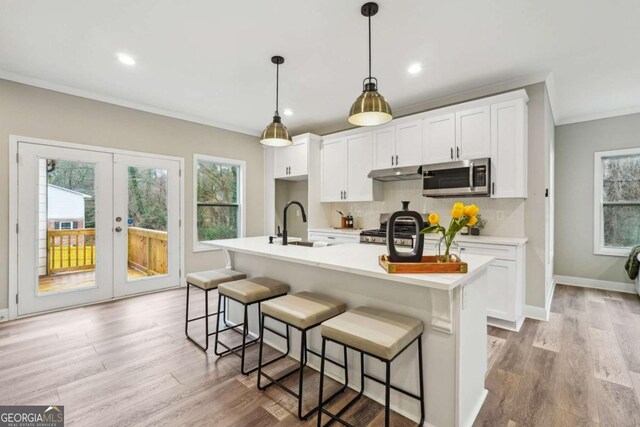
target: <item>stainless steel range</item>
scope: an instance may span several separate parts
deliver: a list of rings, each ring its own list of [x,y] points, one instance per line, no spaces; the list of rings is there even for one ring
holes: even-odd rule
[[[403,221],[401,220],[396,222],[395,229],[395,243],[399,246],[412,247],[416,236],[419,230],[416,230],[415,222],[412,220]],[[380,228],[365,230],[360,233],[360,243],[373,244],[381,244],[386,245],[387,241],[387,221],[391,214],[385,213],[380,215]],[[427,219],[425,214],[424,220],[426,227],[428,224]]]

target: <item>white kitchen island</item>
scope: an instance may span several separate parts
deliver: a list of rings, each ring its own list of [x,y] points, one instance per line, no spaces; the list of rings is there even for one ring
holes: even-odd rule
[[[426,425],[441,427],[460,426],[471,426],[486,396],[484,382],[487,362],[486,299],[486,269],[494,258],[480,255],[466,255],[463,260],[469,264],[468,274],[389,274],[378,265],[378,256],[386,253],[386,247],[375,245],[346,244],[323,247],[308,247],[291,245],[269,244],[267,236],[213,241],[205,243],[225,250],[228,266],[252,276],[266,276],[288,283],[292,292],[311,291],[326,294],[342,300],[351,308],[366,305],[406,314],[421,319],[425,327],[423,338]],[[412,346],[392,363],[392,383],[417,392],[417,351]],[[392,410],[414,420],[419,421],[419,406],[414,400],[392,391]],[[359,365],[354,352],[349,353],[350,387],[359,390]],[[365,395],[384,403],[384,387],[368,381]],[[367,357],[367,371],[384,379],[382,363]],[[319,350],[321,341],[318,329],[310,332],[309,346]],[[284,343],[266,333],[264,340],[279,349],[284,350]],[[326,348],[329,355],[340,360],[342,355],[340,347],[330,345]],[[342,371],[328,364],[326,373],[341,380]],[[319,368],[318,359],[310,354],[309,367]],[[292,348],[299,348],[299,335],[293,333]],[[298,352],[292,351],[290,355],[295,358]],[[253,325],[257,326],[254,314]]]

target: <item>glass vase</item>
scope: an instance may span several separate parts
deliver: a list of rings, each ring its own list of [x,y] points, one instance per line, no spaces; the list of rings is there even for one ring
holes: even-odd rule
[[[436,251],[438,258],[440,262],[449,262],[456,261],[460,259],[460,248],[458,244],[455,240],[451,241],[447,248],[447,240],[443,237],[436,244]]]

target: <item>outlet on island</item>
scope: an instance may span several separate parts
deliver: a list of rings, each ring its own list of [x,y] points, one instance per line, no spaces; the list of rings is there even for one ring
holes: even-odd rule
[[[496,219],[499,221],[504,220],[504,211],[502,210],[497,210],[496,213]]]

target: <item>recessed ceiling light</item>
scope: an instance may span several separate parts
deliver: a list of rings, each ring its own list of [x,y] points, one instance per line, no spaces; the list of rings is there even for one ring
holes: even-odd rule
[[[289,116],[293,115],[293,111],[292,110],[287,108],[287,109],[284,110],[284,114],[285,116]]]
[[[411,74],[416,74],[422,71],[422,65],[418,63],[415,63],[410,66],[409,65],[408,72]]]
[[[117,56],[118,60],[122,63],[129,66],[134,65],[135,65],[136,62],[134,58],[129,55],[122,53],[118,53]]]

